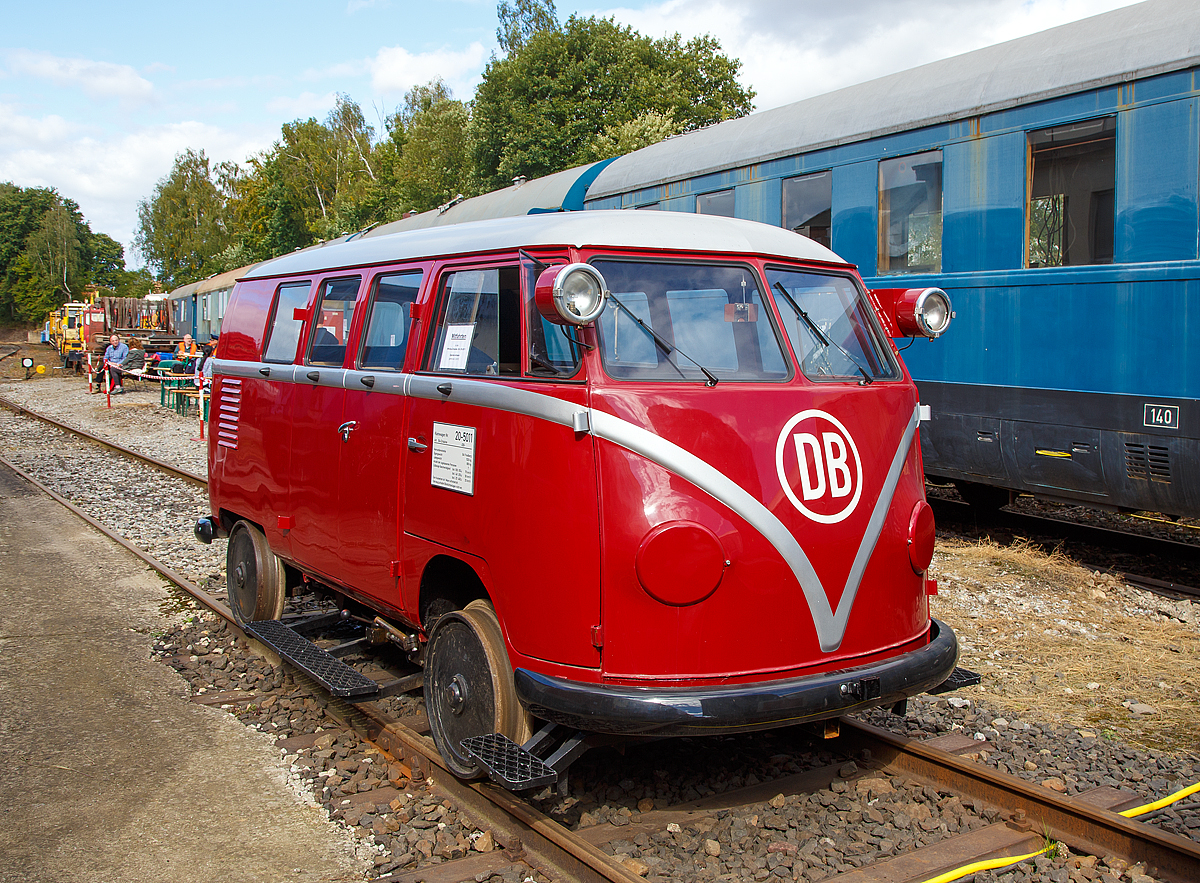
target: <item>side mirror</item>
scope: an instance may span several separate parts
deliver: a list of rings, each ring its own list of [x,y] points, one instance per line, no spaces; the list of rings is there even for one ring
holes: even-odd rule
[[[603,313],[609,293],[602,275],[591,265],[583,263],[547,267],[539,274],[535,287],[535,301],[540,314],[549,321],[562,325],[586,325],[595,321]]]

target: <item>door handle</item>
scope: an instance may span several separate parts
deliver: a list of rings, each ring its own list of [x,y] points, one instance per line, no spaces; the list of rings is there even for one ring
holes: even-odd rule
[[[350,433],[358,426],[357,421],[348,421],[339,426],[337,431],[341,435],[343,442],[348,441]]]
[[[410,437],[408,440],[408,446],[409,450],[418,453],[422,453],[427,450],[428,445],[415,438]]]

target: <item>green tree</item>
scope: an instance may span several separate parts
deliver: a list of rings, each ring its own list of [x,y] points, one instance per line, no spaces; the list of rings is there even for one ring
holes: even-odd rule
[[[536,32],[557,30],[559,26],[554,0],[516,0],[511,4],[505,0],[501,0],[497,8],[499,24],[496,34],[499,45],[507,54],[521,49]]]
[[[466,133],[469,117],[466,105],[452,98],[451,91],[442,80],[436,80],[415,88],[406,93],[404,107],[391,119],[391,128],[404,132],[404,148],[394,162],[395,192],[399,207],[421,211],[429,210],[452,199],[459,194],[470,192],[471,168]]]
[[[176,156],[172,171],[156,185],[153,198],[139,202],[135,245],[147,264],[156,269],[164,284],[173,287],[203,278],[211,273],[211,260],[233,242],[233,235],[229,229],[227,205],[229,195],[227,183],[234,174],[227,163],[214,169],[204,152],[189,149]]]
[[[518,40],[505,58],[492,58],[475,95],[469,128],[474,167],[484,190],[505,186],[516,176],[539,177],[589,161],[603,144],[620,145],[622,128],[632,125],[643,141],[650,133],[687,131],[751,112],[754,93],[736,82],[741,63],[722,54],[718,41],[706,35],[684,43],[678,34],[655,41],[609,19],[571,17],[562,27],[533,29],[521,26],[513,32]]]

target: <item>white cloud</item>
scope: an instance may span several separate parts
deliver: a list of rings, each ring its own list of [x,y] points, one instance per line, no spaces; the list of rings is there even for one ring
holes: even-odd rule
[[[117,98],[127,102],[147,101],[154,96],[153,84],[141,76],[131,66],[80,58],[63,58],[46,53],[27,50],[15,50],[6,54],[10,73],[48,81],[60,87],[78,88],[92,98]]]
[[[194,121],[144,127],[137,131],[111,135],[74,126],[53,115],[38,119],[21,115],[10,105],[0,105],[0,181],[10,181],[22,187],[50,187],[78,202],[93,231],[106,233],[125,245],[127,265],[133,266],[138,262],[131,248],[137,221],[137,202],[150,197],[158,181],[170,172],[176,155],[189,148],[203,150],[213,162],[228,160],[240,162],[252,154],[268,147],[277,131],[241,133]]]
[[[653,38],[678,32],[685,39],[704,34],[716,36],[726,54],[743,60],[741,82],[756,89],[755,109],[766,109],[1038,31],[1129,4],[1133,0],[859,0],[853,3],[832,4],[815,0],[667,0],[640,9],[608,8],[596,14],[611,16]]]
[[[479,81],[487,59],[487,49],[477,41],[462,50],[445,49],[414,54],[399,46],[382,48],[369,64],[373,88],[379,93],[387,95],[400,95],[417,85],[423,84],[440,77],[450,86],[455,97],[465,100],[470,97]]]

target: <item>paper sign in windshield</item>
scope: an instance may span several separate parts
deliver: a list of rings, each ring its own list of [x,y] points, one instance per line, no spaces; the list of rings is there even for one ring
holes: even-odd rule
[[[473,324],[447,325],[439,366],[440,370],[466,370],[471,342],[473,338],[475,325]]]
[[[473,496],[476,428],[434,422],[431,470],[431,485],[467,494]]]

